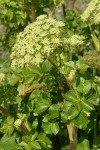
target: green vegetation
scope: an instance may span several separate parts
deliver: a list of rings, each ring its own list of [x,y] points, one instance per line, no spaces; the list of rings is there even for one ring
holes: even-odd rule
[[[44,0],[37,1],[23,0],[17,1],[19,0],[0,0],[1,12],[0,11],[1,23],[3,26],[3,30],[1,34],[0,48],[1,52],[0,65],[0,150],[100,150],[100,18],[100,0],[91,0],[86,10],[82,13],[75,11],[64,6],[64,1],[54,0],[50,0],[48,3]],[[47,8],[49,6],[47,14],[43,10]],[[58,8],[60,9],[61,13],[57,12]]]

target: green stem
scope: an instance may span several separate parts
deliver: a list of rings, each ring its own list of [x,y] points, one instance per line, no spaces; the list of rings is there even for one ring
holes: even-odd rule
[[[96,73],[96,69],[94,67],[93,71],[93,75],[95,78]]]
[[[76,137],[77,133],[77,129],[71,121],[68,125],[67,123],[67,127],[70,141],[70,149],[68,150],[74,150],[75,148],[75,144],[77,136]],[[58,67],[56,63],[53,59],[54,58],[49,57],[48,60],[55,68],[59,71]],[[73,88],[71,84],[66,77],[66,76],[63,75],[65,81],[68,88],[68,90],[73,89]],[[71,53],[70,57],[71,55],[70,60],[72,60],[72,51]],[[64,83],[60,83],[60,87],[62,84]],[[61,89],[62,94],[63,96],[63,92]],[[60,82],[62,82],[61,80]],[[61,75],[62,75],[62,74],[61,73]]]
[[[72,49],[69,45],[69,61],[72,61]]]
[[[94,121],[94,140],[97,136],[97,113]]]

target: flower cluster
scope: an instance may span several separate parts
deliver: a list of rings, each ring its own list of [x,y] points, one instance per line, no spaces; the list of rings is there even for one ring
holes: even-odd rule
[[[15,45],[13,46],[11,55],[10,56],[12,63],[11,61],[11,65],[12,69],[23,68],[25,67],[33,64],[38,65],[42,62],[43,62],[44,58],[47,58],[51,54],[60,46],[62,46],[62,41],[63,41],[61,37],[61,31],[64,24],[62,21],[58,21],[52,18],[47,18],[47,16],[46,15],[42,15],[36,18],[38,19],[33,23],[32,23],[25,28],[23,32],[19,33],[18,37],[17,35],[17,40]]]
[[[89,21],[92,25],[92,23],[97,24],[99,24],[100,22],[100,0],[92,0],[88,5],[87,9],[85,10],[81,17],[83,21]]]
[[[67,45],[69,45],[73,47],[76,46],[81,45],[84,41],[85,37],[80,35],[75,34],[71,36],[72,37],[66,38],[64,39],[64,43]]]
[[[100,70],[100,51],[93,50],[95,51],[90,51],[86,52],[82,58],[90,67],[95,68]]]
[[[21,126],[22,122],[22,120],[21,119],[17,119],[14,123],[15,127],[18,128]]]

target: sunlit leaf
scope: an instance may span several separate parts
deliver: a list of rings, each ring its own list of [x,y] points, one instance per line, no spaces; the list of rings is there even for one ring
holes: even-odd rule
[[[81,104],[84,110],[85,108],[87,111],[91,111],[95,109],[92,103],[88,102],[88,100],[85,100],[85,99],[81,101]]]
[[[42,99],[41,99],[35,103],[35,107],[34,112],[37,113],[41,113],[45,111],[46,109],[47,111],[47,109],[51,104],[50,100],[46,99],[48,100]]]
[[[15,145],[16,147],[15,138],[16,137],[8,137],[6,136],[2,138],[0,142],[0,149],[5,150],[16,150]]]
[[[46,59],[43,63],[41,68],[43,73],[50,71],[51,67],[52,67],[51,63],[47,60]]]
[[[56,135],[59,131],[59,127],[57,122],[55,123],[50,123],[48,122],[44,123],[44,121],[42,127],[45,133],[48,134],[52,134]]]
[[[68,116],[69,121],[70,120],[76,118],[80,112],[74,107],[69,111]]]
[[[74,121],[75,125],[76,126],[80,129],[86,129],[88,122],[88,118],[87,118],[85,113],[81,112],[75,119]]]
[[[83,141],[77,144],[76,150],[90,150],[89,141],[86,139],[83,140]]]
[[[71,90],[67,92],[65,96],[66,98],[66,100],[73,102],[77,102],[79,98],[80,97],[77,97],[75,93],[73,93],[75,92]]]
[[[77,87],[77,91],[81,93],[86,94],[90,91],[91,87],[91,84],[89,80],[86,80],[82,79],[80,83]]]

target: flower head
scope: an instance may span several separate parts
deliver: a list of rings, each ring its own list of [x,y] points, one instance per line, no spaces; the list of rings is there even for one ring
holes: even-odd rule
[[[42,15],[36,18],[38,19],[33,23],[30,24],[25,28],[23,32],[19,33],[18,37],[17,35],[17,40],[15,44],[12,49],[12,52],[10,56],[12,63],[11,61],[11,65],[12,69],[23,68],[26,66],[31,65],[33,64],[38,65],[45,60],[43,59],[45,58],[52,54],[54,50],[55,50],[61,45],[62,45],[61,33],[61,29],[64,25],[65,24],[61,21],[58,21],[52,18],[47,18],[47,16],[46,15]]]
[[[81,17],[83,21],[89,21],[92,25],[92,23],[97,24],[99,24],[100,22],[100,0],[92,0],[88,5],[87,9],[85,10]]]

